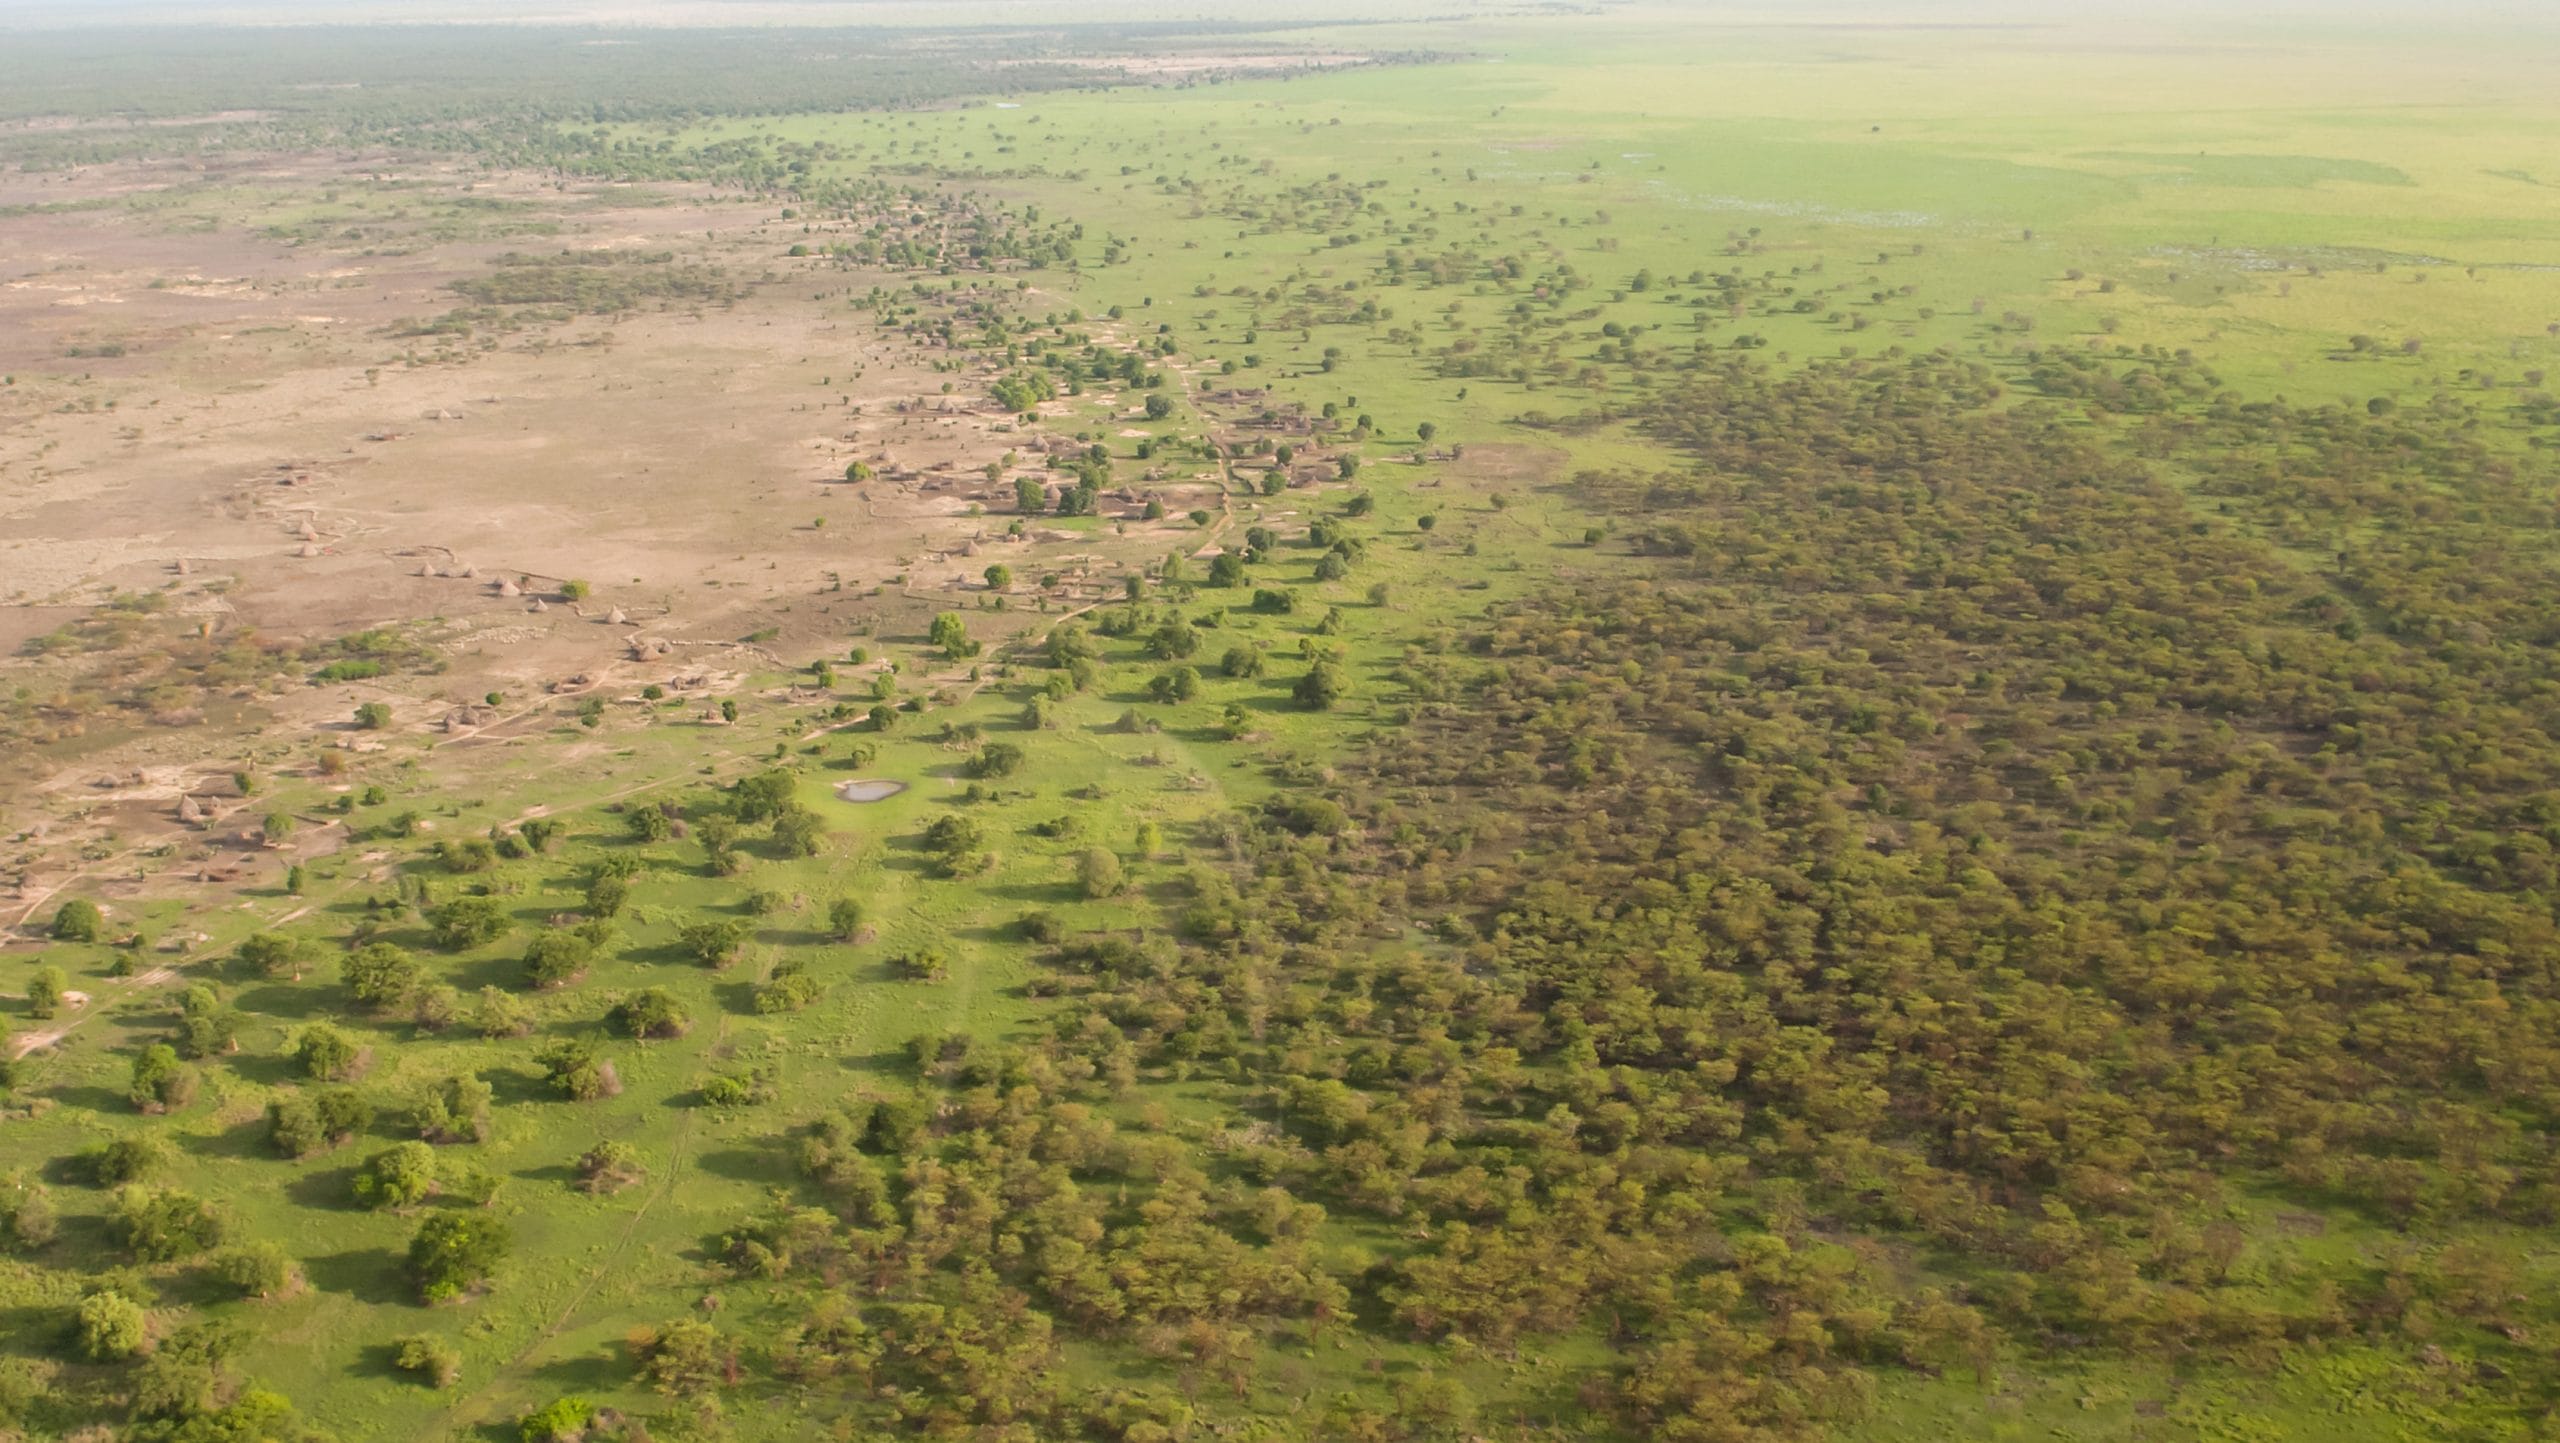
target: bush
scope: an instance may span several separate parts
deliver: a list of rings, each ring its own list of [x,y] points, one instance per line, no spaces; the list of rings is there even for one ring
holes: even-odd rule
[[[891,958],[890,966],[895,974],[914,980],[941,981],[948,975],[948,956],[938,949],[924,948]]]
[[[481,1036],[492,1039],[523,1036],[531,1031],[533,1023],[530,1009],[518,998],[493,985],[481,989],[474,1007],[471,1025]]]
[[[861,932],[865,919],[865,907],[859,900],[851,897],[839,897],[830,903],[828,914],[830,934],[841,941],[852,942]]]
[[[1227,650],[1221,660],[1221,671],[1227,677],[1233,679],[1246,679],[1261,676],[1265,668],[1264,654],[1259,650],[1246,646],[1236,646]]]
[[[474,1074],[462,1073],[428,1084],[411,1103],[411,1120],[422,1138],[430,1143],[474,1143],[486,1141],[491,1132],[494,1089]]]
[[[589,1193],[608,1194],[642,1181],[646,1176],[646,1168],[637,1150],[622,1141],[607,1140],[600,1143],[577,1159],[576,1166],[580,1187]]]
[[[146,1180],[167,1170],[175,1160],[175,1153],[168,1143],[155,1134],[137,1133],[118,1138],[91,1151],[87,1158],[88,1170],[99,1185],[112,1187]]]
[[[459,1381],[462,1369],[461,1352],[449,1342],[431,1335],[420,1334],[403,1337],[395,1343],[394,1365],[402,1371],[418,1376],[437,1389],[449,1388]]]
[[[1099,847],[1088,849],[1079,860],[1077,873],[1079,888],[1087,899],[1100,900],[1115,896],[1126,890],[1128,879],[1120,860],[1109,850]]]
[[[355,725],[362,730],[385,730],[393,723],[393,709],[386,703],[378,701],[362,703],[354,711],[353,718]]]
[[[587,1399],[572,1396],[559,1399],[522,1419],[519,1432],[522,1443],[579,1443],[597,1416],[597,1406]]]
[[[508,1230],[496,1218],[474,1213],[439,1212],[423,1220],[408,1249],[405,1271],[424,1302],[435,1303],[457,1297],[486,1281],[505,1258],[512,1241]]]
[[[794,961],[778,965],[767,982],[757,989],[754,999],[755,1009],[760,1013],[770,1014],[802,1010],[814,1003],[820,994],[820,985],[804,964]]]
[[[141,1304],[115,1291],[101,1291],[81,1300],[74,1310],[73,1331],[78,1352],[91,1361],[110,1362],[137,1356],[147,1346],[149,1335],[149,1313]]]

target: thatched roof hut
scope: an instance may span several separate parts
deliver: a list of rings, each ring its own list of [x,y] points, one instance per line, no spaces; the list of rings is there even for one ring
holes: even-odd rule
[[[204,810],[192,795],[182,795],[177,812],[178,819],[183,823],[192,824],[201,824],[205,819]]]
[[[629,620],[625,612],[619,606],[610,610],[604,619],[607,625],[624,625],[629,624]]]
[[[323,555],[323,550],[316,542],[306,541],[298,547],[296,555],[303,558],[313,558]]]
[[[512,578],[501,578],[497,585],[497,594],[502,597],[516,597],[522,595],[522,589]]]

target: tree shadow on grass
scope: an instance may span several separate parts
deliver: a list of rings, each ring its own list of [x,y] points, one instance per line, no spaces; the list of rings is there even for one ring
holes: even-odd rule
[[[300,1206],[353,1215],[367,1211],[354,1200],[353,1183],[360,1165],[351,1160],[346,1165],[306,1171],[284,1185],[281,1191],[287,1199]]]
[[[532,1370],[532,1376],[544,1380],[547,1390],[561,1394],[608,1394],[628,1384],[631,1379],[631,1366],[627,1361],[602,1348],[549,1361]]]
[[[700,1152],[691,1161],[691,1166],[713,1176],[733,1181],[757,1184],[787,1184],[797,1180],[796,1171],[782,1158],[780,1149],[723,1148]]]
[[[268,1018],[298,1021],[308,1021],[329,1015],[333,1010],[328,1004],[339,994],[335,985],[307,972],[303,983],[265,982],[251,986],[237,995],[235,1005],[244,1013]]]
[[[128,1096],[107,1087],[83,1084],[62,1086],[52,1089],[50,1094],[58,1107],[79,1109],[107,1115],[133,1115],[134,1109]]]
[[[303,1259],[304,1272],[314,1288],[351,1297],[364,1303],[387,1305],[415,1302],[415,1293],[403,1273],[402,1258],[398,1252],[382,1250],[352,1250],[331,1254],[310,1256]]]

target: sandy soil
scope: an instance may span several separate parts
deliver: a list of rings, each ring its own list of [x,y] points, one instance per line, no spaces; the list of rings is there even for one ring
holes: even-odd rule
[[[51,212],[0,217],[0,597],[0,682],[43,677],[51,666],[13,653],[116,591],[166,590],[174,612],[205,633],[328,638],[382,625],[418,628],[447,660],[444,675],[293,690],[241,711],[235,732],[300,729],[325,742],[358,702],[388,696],[417,728],[487,691],[536,696],[568,677],[629,678],[717,665],[698,651],[777,627],[776,646],[847,636],[894,577],[894,598],[966,589],[990,561],[1031,551],[973,508],[1012,491],[979,471],[1016,441],[993,430],[1008,418],[941,393],[948,376],[845,299],[899,280],[783,257],[797,230],[734,198],[596,187],[558,191],[542,178],[399,172],[386,157],[234,159],[222,176],[146,164],[47,178]],[[575,319],[457,345],[396,335],[396,323],[460,305],[448,287],[504,250],[667,249],[750,283],[742,302]],[[387,181],[415,190],[421,215],[439,195],[521,205],[553,235],[443,235],[370,221],[345,241],[279,238],[231,196],[250,182],[298,193]],[[64,765],[21,767],[0,797],[49,796],[138,769],[166,778],[225,754],[220,726],[148,733]],[[125,804],[166,814],[176,790],[157,782],[79,798],[88,811]],[[884,478],[853,486],[841,478],[856,457],[880,466]],[[582,605],[559,595],[572,576],[594,588]],[[193,187],[168,207],[151,199],[173,184]],[[642,636],[671,647],[634,660]]]

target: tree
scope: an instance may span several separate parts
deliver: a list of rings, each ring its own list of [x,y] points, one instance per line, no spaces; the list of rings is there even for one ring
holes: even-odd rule
[[[135,1133],[118,1138],[92,1151],[88,1156],[89,1169],[98,1184],[111,1187],[145,1180],[168,1169],[176,1156],[166,1141],[153,1133]]]
[[[402,1142],[371,1157],[353,1181],[354,1196],[360,1203],[373,1208],[406,1208],[422,1202],[435,1193],[437,1184],[437,1163],[433,1149],[423,1141]]]
[[[609,918],[619,915],[628,902],[630,888],[628,880],[618,875],[604,874],[596,877],[590,884],[585,895],[585,911],[590,917]]]
[[[164,1043],[154,1043],[145,1047],[133,1063],[128,1097],[139,1110],[152,1113],[165,1112],[185,1105],[194,1095],[198,1080],[195,1070],[185,1065],[172,1047]]]
[[[573,578],[562,582],[559,593],[563,600],[572,603],[582,602],[592,594],[592,589],[587,581]]]
[[[617,1093],[621,1090],[618,1076],[610,1063],[600,1060],[586,1043],[573,1039],[564,1039],[543,1048],[534,1059],[543,1070],[546,1081],[556,1093],[569,1100],[591,1101]]]
[[[297,820],[289,812],[278,810],[267,814],[261,824],[262,836],[267,845],[278,846],[291,838],[297,828]]]
[[[943,652],[946,659],[954,661],[977,655],[982,645],[969,637],[965,618],[957,612],[938,613],[929,627],[929,642]]]
[[[679,943],[702,965],[721,970],[736,962],[740,951],[752,933],[750,924],[739,918],[707,918],[684,924],[679,929]]]
[[[847,896],[836,898],[830,903],[828,913],[830,935],[850,944],[862,931],[866,915],[864,904],[856,898]]]
[[[1148,635],[1145,645],[1147,655],[1153,660],[1168,661],[1185,659],[1196,653],[1200,644],[1198,631],[1178,617],[1158,627]]]
[[[1018,477],[1015,482],[1017,509],[1025,515],[1036,515],[1044,513],[1049,509],[1049,499],[1046,486],[1039,480],[1029,477]]]
[[[968,775],[982,779],[1000,779],[1012,776],[1020,770],[1025,758],[1024,749],[1016,744],[1001,741],[987,743],[972,755],[967,765]]]
[[[633,840],[646,844],[665,842],[673,835],[673,821],[662,808],[653,804],[643,804],[626,814],[626,830]]]
[[[1246,679],[1261,676],[1265,668],[1265,659],[1262,652],[1252,647],[1239,645],[1228,649],[1221,658],[1220,669],[1227,678]]]
[[[357,1044],[342,1031],[326,1023],[314,1023],[301,1031],[291,1049],[291,1055],[304,1075],[322,1081],[341,1081],[353,1075],[362,1065],[363,1053]]]
[[[1434,423],[1426,421],[1418,424],[1416,428],[1416,433],[1418,440],[1427,445],[1435,438],[1438,429]]]
[[[653,987],[627,998],[613,1009],[611,1016],[614,1024],[632,1037],[644,1039],[670,1038],[682,1035],[689,1028],[689,1019],[673,995],[664,989]]]
[[[1007,590],[1012,584],[1014,578],[1012,569],[1007,565],[998,562],[985,568],[983,576],[989,590],[1000,592]]]
[[[1326,710],[1347,693],[1347,680],[1338,666],[1330,662],[1319,661],[1293,686],[1292,695],[1300,705],[1313,710]]]
[[[285,1158],[302,1158],[343,1144],[371,1125],[374,1114],[373,1106],[350,1087],[290,1092],[270,1102],[267,1113],[270,1144]]]
[[[246,1297],[265,1299],[284,1296],[299,1290],[301,1279],[300,1269],[282,1247],[270,1241],[257,1240],[231,1248],[216,1256],[212,1271],[217,1278]]]
[[[148,1342],[150,1321],[148,1311],[139,1303],[116,1291],[100,1291],[82,1299],[75,1307],[73,1320],[76,1343],[81,1355],[96,1362],[113,1362],[133,1357],[142,1352]]]
[[[389,943],[375,941],[360,948],[341,962],[341,980],[359,1002],[378,1010],[397,1007],[415,992],[421,976],[418,961],[404,949]]]
[[[731,812],[739,822],[749,824],[767,821],[779,815],[794,803],[798,779],[788,770],[776,767],[766,769],[741,779],[731,787],[729,803]]]
[[[844,471],[844,480],[850,483],[858,483],[870,481],[875,475],[874,469],[864,461],[856,460],[848,463]]]
[[[449,951],[460,951],[494,942],[512,928],[514,920],[496,897],[467,895],[454,898],[430,910],[428,917],[437,946]]]
[[[1198,694],[1198,673],[1190,666],[1176,666],[1150,679],[1148,692],[1151,699],[1163,705],[1190,701]]]
[[[828,833],[824,819],[812,809],[794,804],[775,819],[772,834],[777,847],[786,856],[803,858],[816,856],[824,849]]]
[[[317,948],[310,939],[290,934],[261,932],[244,939],[235,953],[239,962],[261,976],[268,978],[298,978],[304,968],[316,960]]]
[[[505,1259],[511,1244],[511,1234],[496,1218],[480,1213],[438,1212],[423,1220],[409,1245],[405,1268],[422,1301],[431,1304],[453,1299],[485,1283]]]
[[[40,1020],[52,1019],[58,1013],[68,980],[61,968],[48,964],[37,969],[30,979],[26,995],[27,1009],[30,1017]]]
[[[104,921],[102,912],[95,902],[78,897],[65,902],[56,910],[48,933],[56,941],[83,943],[97,942],[103,931]]]
[[[118,1190],[109,1226],[121,1244],[139,1260],[152,1263],[173,1261],[209,1250],[221,1243],[225,1224],[209,1203],[185,1191],[132,1185]]]
[[[390,728],[394,718],[393,710],[389,704],[379,701],[370,701],[359,705],[354,711],[353,720],[358,729],[370,731]]]
[[[476,999],[471,1022],[473,1029],[485,1038],[519,1037],[532,1030],[532,1016],[525,1004],[510,993],[494,986],[483,986]]]
[[[528,985],[537,989],[548,990],[566,986],[581,977],[593,961],[595,948],[577,929],[553,928],[536,935],[528,944],[523,961]]]
[[[1088,849],[1081,855],[1078,864],[1078,886],[1087,899],[1100,900],[1119,895],[1127,886],[1126,873],[1119,859],[1109,850],[1097,847]]]
[[[0,1243],[21,1254],[45,1248],[58,1236],[59,1224],[58,1212],[47,1188],[21,1174],[13,1172],[0,1177]]]

